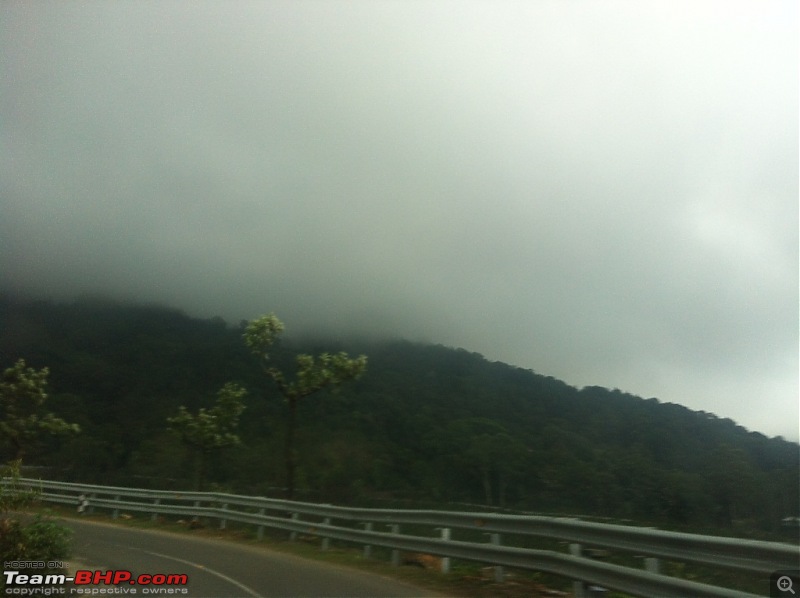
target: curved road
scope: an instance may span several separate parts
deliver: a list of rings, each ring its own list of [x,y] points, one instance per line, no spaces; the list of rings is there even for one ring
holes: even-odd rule
[[[195,538],[165,532],[138,530],[110,525],[65,519],[64,524],[74,530],[73,559],[81,570],[129,570],[135,577],[140,574],[187,574],[188,586],[163,586],[101,585],[93,589],[120,590],[114,596],[132,595],[134,589],[137,598],[143,594],[206,597],[308,597],[387,597],[410,598],[437,594],[387,578],[267,550],[224,541]],[[79,588],[70,588],[66,595],[80,595],[70,593]],[[169,594],[163,592],[169,588],[176,591]],[[83,585],[81,589],[89,590],[90,586]]]

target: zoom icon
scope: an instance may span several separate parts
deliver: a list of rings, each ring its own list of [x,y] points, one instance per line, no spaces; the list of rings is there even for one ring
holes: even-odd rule
[[[770,588],[769,597],[787,597],[794,596],[799,598],[798,593],[800,590],[800,570],[781,570],[773,573],[770,577]]]

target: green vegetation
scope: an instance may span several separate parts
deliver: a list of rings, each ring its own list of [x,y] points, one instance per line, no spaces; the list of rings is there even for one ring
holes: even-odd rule
[[[547,590],[569,590],[573,581],[551,574],[506,568],[506,579],[504,583],[496,583],[493,578],[493,569],[483,564],[452,559],[450,573],[444,575],[436,566],[438,562],[434,557],[424,566],[413,557],[419,553],[403,553],[400,566],[391,565],[391,550],[374,546],[370,557],[364,557],[362,546],[331,540],[328,550],[322,550],[320,537],[302,535],[295,541],[291,541],[287,532],[268,528],[260,540],[253,526],[231,522],[221,531],[216,525],[200,526],[190,525],[176,517],[160,517],[154,522],[151,517],[134,514],[129,518],[110,519],[109,513],[98,512],[80,519],[145,530],[151,530],[238,543],[272,552],[276,551],[329,564],[357,569],[373,574],[397,579],[427,590],[426,595],[434,595],[482,598],[527,598],[557,595]],[[56,505],[52,510],[61,518],[76,518],[75,510]]]
[[[0,477],[5,478],[7,483],[0,486],[0,562],[18,561],[22,560],[40,562],[44,566],[27,568],[25,572],[33,575],[55,573],[59,568],[50,566],[51,563],[62,561],[70,554],[70,530],[59,524],[46,515],[38,514],[30,520],[26,521],[12,512],[30,507],[36,501],[37,493],[20,488],[18,483],[20,462],[15,461],[0,469]],[[5,579],[0,577],[0,591],[5,587]]]
[[[399,341],[349,342],[279,339],[275,320],[262,330],[274,341],[255,355],[244,341],[249,323],[229,327],[222,319],[198,320],[168,308],[118,305],[94,301],[68,304],[0,299],[0,364],[12,364],[22,357],[37,367],[49,367],[52,391],[47,407],[60,418],[78,423],[84,433],[61,438],[46,436],[26,448],[28,463],[46,467],[38,476],[80,482],[183,489],[193,486],[195,455],[167,426],[181,405],[190,415],[214,402],[214,391],[230,380],[246,390],[246,413],[235,432],[241,443],[206,455],[205,471],[210,486],[244,494],[278,496],[287,492],[286,445],[301,455],[292,474],[297,499],[384,507],[512,508],[526,511],[575,514],[651,524],[674,529],[762,538],[796,537],[797,530],[781,529],[781,518],[798,515],[800,465],[798,444],[747,431],[726,418],[601,387],[575,388],[554,378],[484,359],[464,350]],[[319,376],[336,369],[335,357],[345,352],[369,354],[369,373],[331,393],[336,384],[323,384]],[[295,424],[288,424],[286,403],[295,395]],[[314,387],[315,400],[297,400]],[[5,458],[14,457],[14,447],[4,444]],[[290,382],[282,372],[297,372]]]
[[[239,418],[245,407],[243,401],[247,391],[236,384],[228,383],[219,390],[217,401],[212,409],[201,408],[194,416],[184,406],[180,407],[177,415],[167,419],[169,427],[194,454],[195,466],[194,488],[199,491],[204,487],[206,462],[210,453],[240,444],[240,437],[234,433],[239,423]]]
[[[367,358],[363,355],[353,360],[344,352],[333,355],[325,352],[316,358],[310,355],[302,354],[296,356],[296,375],[294,381],[288,381],[283,372],[277,368],[269,365],[269,350],[284,328],[283,323],[272,313],[250,322],[245,328],[243,338],[245,343],[262,362],[266,374],[274,381],[288,406],[288,416],[285,434],[286,494],[289,499],[293,498],[297,460],[294,444],[295,431],[297,426],[297,407],[300,400],[325,389],[337,390],[343,383],[360,378],[366,369]]]
[[[32,368],[27,368],[24,359],[18,359],[14,365],[4,371],[0,383],[0,442],[4,443],[15,460],[22,460],[28,447],[43,435],[61,435],[80,432],[79,426],[69,423],[45,410],[47,379],[49,371],[46,367],[38,371]]]
[[[44,566],[26,570],[32,574],[44,574],[52,571],[48,564],[65,558],[69,552],[70,531],[48,518],[38,515],[31,521],[24,520],[15,512],[30,506],[36,499],[37,493],[21,489],[18,483],[23,455],[37,447],[40,441],[81,431],[77,425],[69,423],[46,410],[48,368],[38,370],[26,367],[24,359],[18,359],[14,365],[4,371],[0,380],[0,444],[12,459],[6,467],[0,467],[0,478],[4,478],[6,483],[0,486],[0,562],[24,560],[41,562]],[[0,591],[5,586],[5,580],[0,578]]]

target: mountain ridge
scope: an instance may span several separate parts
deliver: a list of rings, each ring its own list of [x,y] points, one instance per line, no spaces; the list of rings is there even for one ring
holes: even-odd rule
[[[276,347],[273,363],[288,371],[297,352],[348,351],[369,355],[368,374],[349,388],[302,402],[298,414],[299,486],[307,498],[336,502],[366,502],[377,499],[468,502],[533,510],[570,510],[598,516],[622,517],[673,525],[745,526],[775,533],[783,517],[797,516],[798,444],[747,430],[727,418],[598,386],[574,387],[553,377],[495,361],[468,350],[402,340],[337,341],[287,338]],[[173,308],[114,304],[95,300],[59,303],[1,298],[0,303],[0,363],[4,369],[22,356],[34,367],[50,367],[52,411],[83,426],[84,435],[60,443],[51,439],[41,445],[35,457],[65,479],[94,482],[111,478],[116,482],[178,487],[187,485],[188,452],[166,428],[165,421],[181,404],[192,410],[209,405],[215,391],[232,379],[251,391],[240,430],[243,445],[211,459],[209,474],[219,487],[243,492],[270,493],[282,485],[281,455],[285,413],[283,403],[241,342],[241,326],[229,326],[221,318],[197,319]]]

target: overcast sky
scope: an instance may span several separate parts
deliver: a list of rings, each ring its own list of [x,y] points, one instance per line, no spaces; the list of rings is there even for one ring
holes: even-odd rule
[[[798,440],[798,9],[796,1],[535,1],[189,1],[5,2],[0,7],[0,277],[8,289],[61,298],[87,293],[164,303],[201,317],[220,315],[232,323],[274,310],[287,324],[287,334],[311,331],[388,335],[458,346],[580,386],[600,385],[727,416],[751,430]]]

